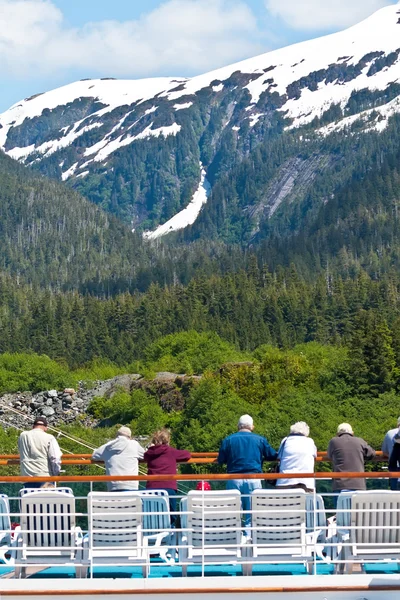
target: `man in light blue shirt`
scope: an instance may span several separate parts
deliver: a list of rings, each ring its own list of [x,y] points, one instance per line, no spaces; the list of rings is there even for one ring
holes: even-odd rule
[[[400,416],[397,420],[397,428],[389,430],[386,434],[381,448],[384,455],[389,458],[393,449],[394,443],[394,436],[398,433],[400,425]]]
[[[394,443],[394,439],[395,435],[399,432],[400,424],[400,417],[398,417],[397,422],[397,428],[389,430],[386,434],[382,444],[382,448],[381,448],[385,458],[390,458],[393,449]],[[394,479],[390,479],[389,483],[392,490],[397,490],[398,480]]]
[[[218,459],[218,464],[227,464],[227,472],[240,474],[261,473],[263,460],[272,461],[277,459],[277,453],[269,444],[266,438],[253,433],[254,425],[251,415],[242,415],[238,421],[238,432],[227,437],[222,441],[219,452]],[[244,514],[245,533],[247,537],[251,537],[251,513],[249,512],[251,507],[250,496],[251,492],[262,487],[261,480],[257,479],[245,479],[241,478],[227,481],[227,489],[237,489],[241,492],[242,506]]]

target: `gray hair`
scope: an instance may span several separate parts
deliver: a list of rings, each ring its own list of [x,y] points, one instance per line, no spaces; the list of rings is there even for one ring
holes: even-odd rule
[[[310,429],[307,423],[303,421],[299,421],[301,422],[297,422],[290,427],[290,433],[293,434],[299,434],[308,437],[310,432]]]
[[[246,414],[241,416],[238,422],[238,430],[247,429],[251,430],[253,427],[253,419],[250,415]]]
[[[352,427],[349,423],[342,423],[338,426],[337,430],[337,434],[348,433],[348,434],[352,434],[354,433]]]

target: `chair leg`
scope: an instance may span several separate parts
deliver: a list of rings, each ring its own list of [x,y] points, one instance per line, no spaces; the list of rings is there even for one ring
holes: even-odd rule
[[[76,566],[75,569],[75,574],[76,578],[87,578],[88,576],[88,567],[86,566]]]
[[[142,574],[143,578],[148,578],[150,573],[150,568],[149,557],[148,559],[144,565],[142,565]]]
[[[182,575],[183,577],[187,577],[187,566],[188,565],[184,564],[182,566]]]
[[[15,567],[15,573],[14,577],[19,579],[26,578],[26,566],[19,565]]]
[[[242,575],[245,576],[251,576],[252,574],[252,564],[248,562],[242,564]]]

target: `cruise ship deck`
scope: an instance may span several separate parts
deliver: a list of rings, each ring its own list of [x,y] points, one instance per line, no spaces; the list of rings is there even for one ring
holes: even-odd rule
[[[112,598],[150,596],[155,599],[170,594],[185,594],[196,600],[205,594],[216,594],[223,598],[262,595],[272,600],[286,598],[304,599],[397,600],[400,596],[400,492],[389,491],[388,477],[397,475],[376,471],[350,475],[367,479],[367,491],[341,493],[338,498],[332,493],[331,480],[340,474],[328,473],[305,474],[301,477],[316,477],[317,487],[315,493],[307,493],[300,489],[280,489],[269,484],[276,474],[249,475],[263,481],[263,488],[251,493],[251,515],[242,513],[240,492],[225,488],[230,475],[177,475],[180,501],[175,515],[170,512],[168,497],[164,491],[106,492],[106,482],[111,479],[139,481],[142,489],[148,476],[120,477],[64,475],[60,477],[36,479],[54,483],[56,488],[24,489],[22,477],[2,476],[0,504],[0,597],[26,598],[78,596],[91,596]],[[66,460],[66,464],[89,463],[89,456],[77,455]],[[195,491],[199,480],[211,481],[212,491]],[[18,461],[18,457],[0,457],[9,464]],[[197,456],[194,461],[206,462],[206,457]]]

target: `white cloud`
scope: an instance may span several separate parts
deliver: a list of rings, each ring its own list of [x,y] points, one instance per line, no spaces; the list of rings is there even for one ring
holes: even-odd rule
[[[385,6],[397,3],[393,0],[265,0],[266,7],[273,15],[281,17],[289,26],[297,29],[308,30],[328,30],[347,27],[356,23],[367,17],[377,10]]]
[[[90,23],[81,28],[71,28],[65,24],[62,12],[49,0],[0,0],[0,75],[22,77],[58,74],[70,70],[120,77],[149,76],[167,72],[172,75],[205,71],[257,53],[261,50],[257,43],[257,25],[254,15],[243,0],[168,0],[151,12],[143,15],[137,20],[124,22],[108,21]]]

